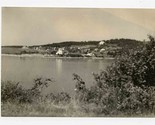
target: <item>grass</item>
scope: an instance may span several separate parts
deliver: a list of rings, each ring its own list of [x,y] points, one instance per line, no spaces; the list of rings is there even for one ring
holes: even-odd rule
[[[51,117],[91,117],[96,116],[95,114],[90,112],[90,113],[85,112],[81,110],[79,106],[73,101],[72,102],[66,105],[58,105],[54,104],[51,102],[43,102],[31,104],[21,103],[16,103],[8,102],[2,103],[1,114],[5,117],[9,116],[18,117]]]
[[[57,105],[50,102],[43,102],[31,104],[21,103],[22,104],[9,102],[2,103],[1,113],[2,117],[154,117],[155,115],[155,114],[148,114],[134,115],[130,116],[125,114],[121,112],[116,115],[112,115],[98,114],[93,111],[97,109],[96,106],[95,108],[93,104],[85,105],[85,107],[81,108],[81,106],[77,104],[73,99],[72,102],[66,105]],[[84,108],[87,108],[87,110],[84,110]]]

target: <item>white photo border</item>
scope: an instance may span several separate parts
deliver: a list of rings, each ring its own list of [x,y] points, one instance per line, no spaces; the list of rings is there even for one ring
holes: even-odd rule
[[[1,10],[0,8],[0,13],[1,14],[2,14],[2,7],[53,7],[58,8],[56,7],[63,8],[90,8],[124,8],[151,9],[155,9],[155,0],[1,0],[0,2]],[[88,125],[86,124],[92,125],[96,124],[97,125],[101,124],[110,125],[131,125],[129,124],[136,125],[151,125],[155,124],[155,118],[71,118],[69,117],[65,118],[59,117],[55,118],[51,117],[7,117],[1,117],[0,120],[0,124],[3,125],[20,125],[33,124],[42,125],[40,124],[49,125],[69,125],[67,124],[74,125]],[[1,28],[2,27],[0,24],[0,32],[2,33]],[[2,25],[1,20],[1,16],[2,15],[0,15],[0,22]],[[1,39],[1,35],[0,33],[0,37]],[[1,60],[0,58],[0,62],[1,64]],[[0,44],[1,46],[1,41]],[[1,52],[1,47],[0,50]],[[1,74],[0,77],[1,79]]]

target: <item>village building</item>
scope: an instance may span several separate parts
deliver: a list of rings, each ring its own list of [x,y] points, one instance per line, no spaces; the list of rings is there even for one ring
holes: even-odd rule
[[[103,53],[105,50],[103,47],[100,51],[100,53]]]
[[[66,50],[63,48],[59,48],[57,52],[56,51],[56,55],[63,55],[69,52],[66,51],[68,50]]]
[[[23,46],[22,49],[29,49],[28,46]]]
[[[41,50],[43,48],[41,46],[37,46],[33,48],[36,50]]]
[[[92,53],[87,53],[86,56],[91,57],[95,55]]]
[[[99,44],[100,46],[105,44],[106,43],[102,40],[103,41],[99,42]]]

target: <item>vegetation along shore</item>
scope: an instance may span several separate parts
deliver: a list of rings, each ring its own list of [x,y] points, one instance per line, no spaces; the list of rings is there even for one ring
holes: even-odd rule
[[[26,46],[2,46],[2,54],[24,55],[26,54],[33,55],[41,55],[55,57],[96,57],[100,58],[109,57],[115,57],[121,54],[123,52],[121,51],[126,51],[132,48],[133,49],[140,46],[145,43],[141,41],[134,40],[130,39],[112,39],[110,40],[92,41],[70,41],[58,43],[48,44],[44,45]]]
[[[78,74],[73,74],[73,78],[75,82],[75,95],[73,97],[66,92],[57,93],[57,94],[52,93],[52,92],[46,95],[42,95],[42,91],[48,87],[53,81],[52,79],[44,78],[38,78],[34,79],[34,84],[31,89],[26,89],[21,86],[17,81],[17,83],[9,81],[2,81],[1,90],[1,112],[2,116],[51,116],[55,117],[59,116],[68,117],[68,116],[75,117],[83,116],[84,117],[95,117],[99,116],[110,117],[155,117],[155,51],[155,38],[149,35],[149,41],[145,41],[145,44],[141,42],[135,42],[134,40],[118,39],[108,41],[88,42],[83,42],[82,44],[88,44],[90,43],[98,48],[91,49],[89,45],[89,49],[91,50],[85,53],[85,49],[80,49],[79,54],[95,53],[95,49],[100,54],[101,48],[103,51],[103,55],[107,54],[110,50],[110,46],[114,45],[117,51],[113,51],[110,56],[114,57],[116,56],[115,62],[105,70],[100,72],[99,74],[93,74],[95,82],[89,89],[85,84],[85,82]],[[50,49],[50,47],[54,46],[53,49],[56,45],[59,46],[55,52],[56,55],[63,56],[67,56],[67,54],[77,52],[78,47],[81,43],[75,42],[78,46],[76,46],[77,49],[73,48],[70,44],[66,43],[48,45],[44,45],[40,48],[36,48],[39,46],[33,46],[24,48],[14,47],[16,48],[2,47],[2,53],[9,54],[21,54],[21,49],[25,49],[22,53],[42,52],[42,48],[46,48],[45,51],[49,48],[50,54],[54,54],[54,50]],[[59,50],[63,49],[64,47],[64,52],[68,47],[68,51],[62,55]],[[126,46],[122,45],[126,41],[131,41]],[[119,54],[119,48],[122,51]],[[117,46],[115,45],[117,40]],[[34,50],[31,52],[28,50]]]

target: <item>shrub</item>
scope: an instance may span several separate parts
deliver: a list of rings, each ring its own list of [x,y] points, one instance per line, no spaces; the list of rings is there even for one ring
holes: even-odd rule
[[[13,83],[9,81],[5,82],[2,81],[1,86],[1,97],[2,101],[15,100],[13,99],[17,98],[18,95],[21,94],[21,90],[23,89],[19,86],[19,83]]]
[[[73,76],[73,80],[76,80],[77,81],[75,87],[75,89],[74,89],[76,93],[75,97],[76,101],[83,102],[85,102],[87,99],[87,95],[88,91],[87,93],[88,89],[86,87],[85,83],[80,76],[74,73]]]
[[[96,81],[94,85],[90,88],[89,89],[85,87],[84,81],[78,76],[74,77],[77,81],[76,85],[76,89],[78,84],[78,86],[84,85],[83,89],[78,89],[77,96],[80,101],[88,104],[92,103],[96,105],[97,109],[97,113],[102,113],[106,115],[118,115],[119,113],[131,116],[133,115],[137,115],[151,113],[155,113],[155,76],[155,39],[151,36],[149,36],[149,42],[141,48],[136,50],[131,50],[127,52],[125,52],[120,56],[119,56],[113,64],[106,69],[106,71],[103,71],[99,74],[93,74],[95,81]]]
[[[65,105],[70,103],[71,102],[71,98],[69,94],[65,92],[61,92],[56,94],[51,93],[46,95],[44,99],[46,101],[50,102],[54,104],[61,104]]]
[[[35,102],[42,98],[42,94],[41,93],[44,88],[48,87],[49,83],[53,81],[50,79],[49,79],[38,78],[34,80],[34,84],[32,88],[28,89],[24,89],[21,85],[18,84],[20,83],[15,83],[10,81],[4,82],[2,80],[1,91],[1,98],[2,102],[10,101],[13,102],[26,103],[30,103]]]
[[[17,103],[36,103],[40,101],[41,102],[51,102],[55,104],[66,104],[70,103],[71,99],[70,95],[68,93],[64,92],[59,93],[55,94],[52,93],[45,95],[42,94],[42,91],[48,87],[51,82],[53,82],[53,80],[52,79],[42,78],[37,78],[35,79],[34,80],[34,85],[29,89],[24,89],[19,83],[15,83],[10,81],[4,82],[2,82],[1,93],[1,98],[2,102],[8,102],[6,101]]]

